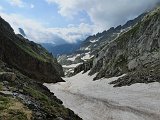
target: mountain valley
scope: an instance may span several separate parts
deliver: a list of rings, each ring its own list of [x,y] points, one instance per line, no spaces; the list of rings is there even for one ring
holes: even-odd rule
[[[0,4],[0,14],[3,14],[0,18],[0,120],[160,120],[160,6],[159,1],[149,9],[143,11],[139,16],[133,15],[135,19],[129,20],[121,25],[116,26],[95,34],[91,34],[89,25],[85,25],[85,21],[90,17],[90,21],[95,22],[89,13],[82,13],[87,9],[74,11],[74,8],[68,10],[67,7],[71,7],[73,1],[69,1],[69,5],[65,6],[62,1],[62,5],[58,6],[53,10],[60,10],[56,12],[65,18],[64,12],[76,12],[71,14],[77,15],[76,21],[73,22],[75,18],[71,18],[64,20],[60,19],[57,13],[51,20],[55,19],[55,27],[44,28],[42,24],[38,23],[38,19],[37,17],[36,25],[32,27],[30,32],[29,27],[21,27],[29,24],[34,25],[35,23],[30,20],[23,20],[26,22],[19,22],[24,25],[20,25],[16,31],[15,27],[18,23],[9,21],[5,15],[2,12]],[[59,1],[54,1],[45,1],[50,4],[46,9],[51,9],[54,2],[59,3]],[[38,7],[31,4],[29,9],[36,9],[41,6],[40,2]],[[79,19],[77,11],[81,13],[86,19]],[[49,26],[50,24],[46,18],[44,23]],[[80,39],[87,35],[90,34],[84,41]],[[34,30],[35,29],[40,33],[36,37],[33,35],[37,35]],[[97,10],[102,11],[102,6],[99,6]],[[41,13],[45,12],[46,16],[50,13],[45,10]],[[19,9],[26,7],[24,3]],[[78,26],[78,21],[84,22]],[[65,24],[67,28],[60,26]],[[76,24],[69,24],[70,21]],[[128,12],[126,7],[126,9],[124,13]],[[78,1],[74,5],[78,5]],[[16,14],[12,16],[16,18]],[[66,42],[69,38],[70,42]],[[128,19],[133,17],[129,16]],[[85,14],[89,15],[86,17]],[[77,31],[77,26],[79,27]],[[53,42],[55,38],[55,43]]]
[[[59,98],[63,101],[65,106],[70,108],[81,117],[85,120],[154,120],[160,120],[159,107],[159,93],[160,91],[159,86],[160,78],[159,74],[160,58],[159,54],[160,38],[160,6],[152,11],[141,15],[130,23],[135,23],[130,26],[125,24],[126,28],[119,26],[116,28],[112,28],[107,31],[88,37],[81,45],[80,49],[70,55],[64,55],[59,57],[58,60],[62,65],[64,70],[66,71],[64,80],[67,82],[59,82],[55,84],[43,84],[48,88]]]

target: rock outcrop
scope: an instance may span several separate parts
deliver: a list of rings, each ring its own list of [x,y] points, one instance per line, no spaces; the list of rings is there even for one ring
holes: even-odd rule
[[[91,60],[86,61],[74,68],[74,72],[73,75],[75,75],[81,72],[82,70],[83,72],[84,73],[91,69],[93,65],[93,59],[89,59]]]
[[[20,34],[24,37],[26,37],[26,35],[23,29],[22,28],[18,28]]]

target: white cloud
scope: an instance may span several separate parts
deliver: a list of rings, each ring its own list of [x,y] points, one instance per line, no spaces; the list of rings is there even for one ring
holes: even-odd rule
[[[17,34],[18,32],[18,28],[22,28],[25,32],[29,39],[34,41],[37,42],[47,42],[58,43],[62,43],[65,41],[72,43],[77,41],[78,40],[83,39],[88,35],[99,32],[112,26],[122,24],[130,18],[134,17],[147,9],[153,7],[157,0],[134,0],[134,2],[130,0],[98,0],[47,0],[47,2],[51,4],[54,3],[58,4],[59,8],[59,13],[63,16],[71,18],[74,18],[79,12],[84,11],[88,14],[90,18],[93,23],[93,25],[87,24],[85,23],[85,19],[80,19],[81,23],[78,25],[73,25],[71,24],[67,26],[69,27],[57,28],[51,28],[47,27],[43,24],[34,20],[27,18],[17,14],[8,14],[1,11],[0,14],[5,20],[9,22],[14,29]],[[21,1],[23,0],[10,0],[10,4],[11,3],[20,7],[27,4]],[[34,5],[30,4],[26,5],[31,8],[34,8]]]
[[[74,25],[64,28],[46,28],[43,24],[31,19],[25,18],[20,15],[16,14],[7,14],[3,12],[0,12],[0,15],[8,22],[9,22],[14,29],[15,31],[15,33],[20,33],[18,32],[18,28],[23,28],[28,38],[33,41],[38,42],[42,42],[61,43],[67,42],[72,43],[76,42],[78,40],[86,38],[86,35],[92,34],[93,32],[94,26],[83,23],[80,23],[82,24],[76,26]]]
[[[52,33],[56,33],[59,37],[60,36],[65,40],[66,40],[71,43],[76,42],[78,40],[83,40],[87,37],[86,36],[91,34],[95,31],[92,30],[94,30],[94,26],[92,25],[87,24],[83,23],[82,23],[79,25],[74,26],[76,25],[69,25],[68,27],[64,28],[48,28],[47,31]]]
[[[23,7],[25,6],[25,3],[21,0],[7,0],[12,6]]]
[[[31,3],[30,8],[33,8],[36,7],[32,4]]]
[[[95,25],[100,27],[106,29],[112,26],[117,26],[115,25],[123,24],[129,19],[133,18],[138,15],[142,13],[146,10],[152,8],[155,4],[155,3],[159,1],[159,0],[117,0],[46,0],[49,4],[54,3],[58,4],[59,12],[61,15],[67,17],[72,18],[76,15],[80,13],[78,12],[84,11],[88,14],[91,20]]]

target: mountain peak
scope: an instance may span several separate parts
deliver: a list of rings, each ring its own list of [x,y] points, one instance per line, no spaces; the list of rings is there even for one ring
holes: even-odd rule
[[[26,37],[26,35],[23,29],[22,28],[18,28],[20,34],[24,37]]]

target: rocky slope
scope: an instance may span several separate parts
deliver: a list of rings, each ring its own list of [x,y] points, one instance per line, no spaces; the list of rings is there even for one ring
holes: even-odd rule
[[[153,11],[152,11],[148,14],[130,30],[119,36],[119,37],[108,44],[98,53],[96,58],[94,60],[93,67],[90,73],[90,75],[94,74],[94,73],[98,72],[98,74],[95,79],[98,79],[104,77],[108,77],[117,76],[126,73],[130,71],[142,70],[143,68],[146,69],[150,69],[151,67],[159,65],[159,59],[160,33],[160,8],[158,8]]]
[[[119,86],[130,85],[136,83],[141,83],[160,82],[159,69],[160,71],[160,57],[159,53],[160,43],[160,7],[157,7],[157,8],[149,12],[144,16],[141,16],[141,19],[137,20],[134,24],[134,26],[119,34],[116,38],[112,39],[107,39],[108,37],[105,38],[106,42],[102,47],[100,44],[101,48],[96,52],[93,53],[95,53],[94,58],[92,58],[93,62],[92,64],[88,63],[85,63],[76,67],[74,72],[75,74],[85,70],[84,64],[90,64],[90,68],[87,67],[88,71],[90,69],[89,75],[97,74],[94,80],[97,80],[104,77],[109,78],[109,77],[118,76],[123,74],[127,74],[127,75],[116,81],[111,82],[111,84],[116,84],[113,86]],[[92,37],[89,38],[92,39]]]
[[[108,30],[106,32],[106,30],[101,33],[98,33],[92,36],[90,36],[84,41],[83,42],[81,45],[80,49],[75,52],[80,53],[85,53],[89,52],[90,56],[95,55],[104,47],[104,45],[115,39],[125,32],[132,28],[132,27],[146,15],[146,13],[144,13],[140,15],[136,18],[132,20],[130,20],[123,25],[120,25],[114,28],[115,27],[112,27]]]
[[[43,48],[39,45],[24,38],[20,35],[16,35],[13,30],[7,22],[0,18],[0,120],[81,120],[81,118],[74,114],[74,112],[68,109],[63,106],[61,101],[54,96],[54,94],[49,91],[46,87],[42,85],[42,82],[62,82],[60,75],[63,75],[63,73],[61,65],[57,63],[57,60]]]
[[[80,46],[80,48],[73,53],[69,55],[63,55],[58,58],[58,62],[63,65],[69,65],[73,64],[82,63],[87,64],[87,61],[91,62],[91,60],[94,56],[97,57],[98,57],[99,54],[98,53],[108,44],[113,40],[118,38],[120,36],[127,31],[128,31],[138,22],[142,20],[142,18],[148,13],[144,13],[142,14],[136,18],[132,20],[130,20],[123,25],[120,25],[114,28],[115,27],[112,27],[108,30],[106,32],[106,30],[101,33],[98,33],[92,36],[90,36],[84,40]],[[77,66],[77,68],[75,70],[74,74],[78,73],[81,71],[88,69],[89,71],[92,67],[90,63],[88,64],[86,69],[83,67],[81,67],[85,65]],[[64,71],[67,71],[71,69],[70,67],[68,70],[65,67]],[[100,67],[100,66],[98,66],[97,68],[99,71]],[[88,66],[89,64],[90,68],[88,68]],[[102,65],[101,63],[98,65]],[[85,69],[80,69],[83,68]],[[73,73],[71,73],[72,74],[73,76]]]
[[[35,44],[35,43],[24,38],[20,35],[16,35],[10,25],[1,18],[0,19],[0,59],[8,64],[13,67],[17,69],[26,75],[39,81],[44,82],[54,82],[63,81],[60,76],[63,76],[63,71],[61,65],[59,65],[56,59],[50,54],[40,45]]]
[[[40,83],[35,81],[24,75],[18,71],[13,68],[11,68],[5,63],[1,61],[0,62],[0,119],[3,120],[82,120],[78,116],[74,114],[74,112],[66,108],[62,105],[62,101],[61,101],[55,97],[53,93],[49,93],[51,92],[44,86]]]

